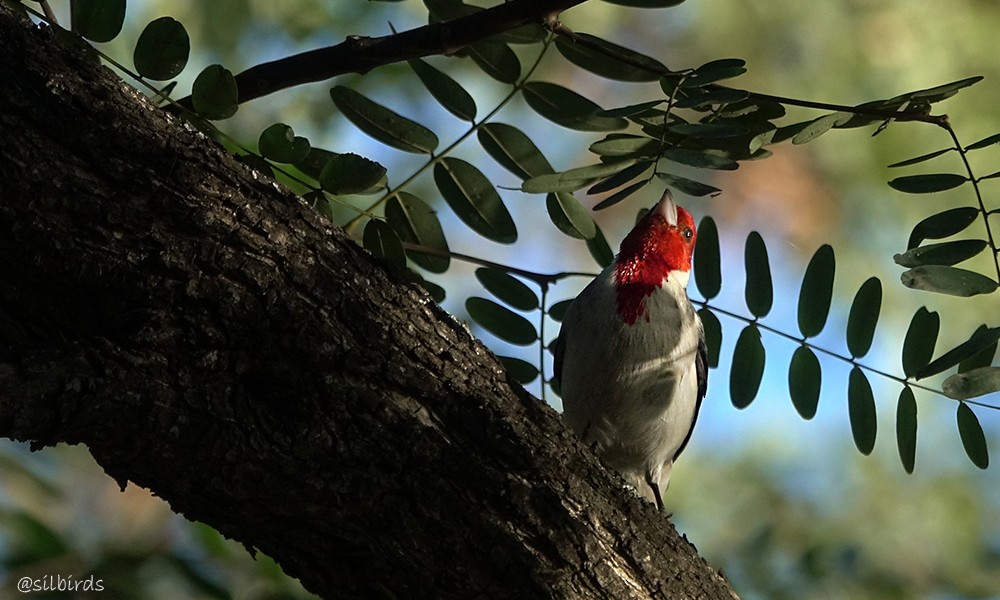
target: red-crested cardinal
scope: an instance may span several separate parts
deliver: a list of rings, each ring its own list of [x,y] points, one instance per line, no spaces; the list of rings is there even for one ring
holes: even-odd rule
[[[623,240],[617,258],[580,293],[567,310],[554,347],[554,378],[559,381],[565,419],[575,432],[647,499],[655,501],[659,510],[663,510],[662,493],[666,490],[672,466],[689,440],[707,385],[707,354],[702,324],[686,293],[696,235],[691,213],[673,203],[669,189]]]

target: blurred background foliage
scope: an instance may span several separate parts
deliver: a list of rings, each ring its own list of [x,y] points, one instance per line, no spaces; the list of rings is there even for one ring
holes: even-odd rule
[[[742,323],[724,320],[723,352],[689,450],[676,467],[667,501],[676,524],[745,599],[1000,598],[1000,479],[995,468],[980,472],[965,457],[955,426],[955,404],[944,397],[918,393],[919,425],[915,474],[907,476],[900,466],[893,433],[898,384],[872,377],[879,417],[879,436],[872,456],[862,457],[851,442],[845,391],[849,365],[822,357],[824,384],[817,416],[803,422],[787,398],[787,363],[796,344],[764,334],[768,360],[761,392],[752,406],[739,412],[727,401],[727,359]],[[749,68],[736,87],[784,96],[850,105],[981,74],[987,79],[943,105],[964,144],[1000,131],[1000,35],[1000,4],[984,0],[846,0],[838,2],[699,0],[668,10],[627,9],[593,0],[562,15],[566,25],[642,52],[677,70],[725,57],[743,57]],[[680,199],[698,217],[712,215],[722,238],[723,293],[712,304],[743,314],[742,250],[747,232],[757,229],[768,243],[775,280],[776,309],[763,322],[794,333],[794,305],[805,264],[822,243],[833,244],[838,258],[834,313],[817,344],[839,350],[852,294],[872,274],[884,280],[883,315],[868,364],[898,374],[900,341],[914,309],[924,305],[943,314],[940,350],[966,339],[978,323],[996,324],[997,295],[964,300],[904,289],[891,255],[903,251],[914,223],[947,207],[971,204],[969,187],[930,196],[903,196],[884,184],[898,174],[885,165],[949,146],[945,132],[925,124],[896,124],[873,140],[870,128],[835,131],[808,145],[771,147],[775,156],[711,178],[724,193],[711,199]],[[133,485],[121,492],[81,447],[60,447],[30,454],[22,444],[3,441],[0,452],[0,597],[22,576],[57,573],[103,577],[109,598],[311,598],[267,559],[171,513],[167,504]],[[177,87],[185,95],[200,68],[217,62],[236,72],[268,59],[339,42],[348,35],[385,35],[425,24],[427,11],[421,2],[217,0],[151,1],[131,3],[125,33],[101,48],[129,65],[137,33],[153,18],[169,14],[183,23],[191,34],[193,55]],[[388,151],[337,116],[324,81],[247,103],[222,128],[250,147],[270,123],[287,122],[316,146],[362,154],[388,165],[391,184],[419,168],[427,158]],[[439,201],[431,182],[417,182],[421,197],[436,204],[452,250],[540,272],[598,271],[582,242],[559,235],[542,215],[542,196],[502,191],[521,233],[519,243],[505,247],[472,235]],[[446,145],[468,129],[432,101],[406,65],[391,65],[364,75],[342,75],[335,83],[352,87],[434,129]],[[518,98],[498,116],[528,132],[558,171],[591,162],[586,149],[593,140],[543,121]],[[659,97],[658,87],[609,82],[570,67],[553,52],[544,58],[534,78],[572,86],[603,106],[620,106]],[[433,56],[427,61],[447,71],[475,96],[481,118],[501,100],[509,88],[483,76],[469,61]],[[658,193],[652,190],[595,216],[613,248],[627,231],[639,207],[651,205]],[[465,297],[482,291],[471,276],[474,266],[455,263],[446,276],[433,278],[449,291],[444,307],[463,318]],[[491,162],[473,141],[454,153],[479,166],[497,186],[519,187],[520,182]],[[992,449],[1000,437],[999,411],[976,409]],[[555,285],[554,298],[572,298],[586,280]],[[978,173],[996,172],[997,153],[983,153]],[[503,354],[510,351],[486,332],[476,331]],[[995,184],[987,184],[987,199],[995,198]],[[537,363],[537,349],[521,356]]]

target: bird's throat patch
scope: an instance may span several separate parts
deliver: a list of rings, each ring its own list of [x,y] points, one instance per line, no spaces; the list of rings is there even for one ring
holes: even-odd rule
[[[628,261],[618,265],[615,271],[615,282],[618,313],[628,325],[633,325],[643,316],[648,323],[649,316],[646,306],[646,299],[655,291],[660,288],[665,280],[665,273],[658,269],[649,269],[648,265],[643,265],[638,261]]]

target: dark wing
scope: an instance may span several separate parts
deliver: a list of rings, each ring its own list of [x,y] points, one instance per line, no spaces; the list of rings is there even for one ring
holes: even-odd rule
[[[690,428],[684,440],[678,448],[674,455],[674,462],[685,448],[691,438],[701,405],[707,390],[708,360],[707,347],[703,330],[700,330],[698,347],[696,353],[696,374],[698,382],[696,404],[695,409]]]
[[[564,329],[561,329],[558,336],[549,349],[553,355],[553,373],[552,382],[557,388],[560,387],[562,366],[565,344]]]

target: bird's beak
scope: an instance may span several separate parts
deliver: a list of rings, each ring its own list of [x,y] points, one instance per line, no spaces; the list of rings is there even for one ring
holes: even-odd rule
[[[670,226],[676,226],[678,222],[677,206],[672,199],[672,194],[668,188],[664,193],[654,210],[659,212]]]

